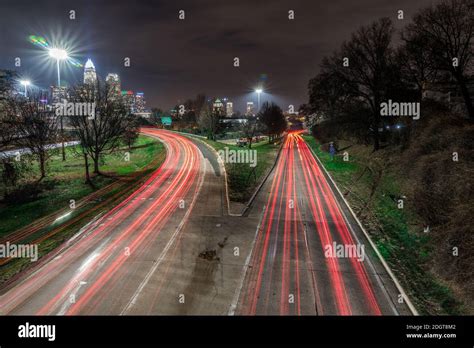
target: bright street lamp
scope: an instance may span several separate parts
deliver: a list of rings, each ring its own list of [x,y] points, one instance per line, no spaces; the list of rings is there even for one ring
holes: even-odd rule
[[[257,102],[258,100],[257,104],[258,106],[257,110],[257,114],[260,110],[260,94],[264,91],[260,88],[258,88],[254,91],[257,93]]]
[[[27,86],[29,86],[31,84],[29,80],[21,80],[20,83],[21,84],[24,86],[24,93],[26,99],[27,97]]]
[[[68,54],[66,50],[57,48],[53,48],[49,49],[49,54],[52,58],[56,59],[57,67],[58,87],[60,87],[60,71],[59,62],[60,60],[64,60],[68,58]]]
[[[51,48],[50,50],[49,48],[49,53],[50,57],[56,59],[57,68],[58,88],[60,88],[60,67],[59,63],[61,59],[62,60],[68,59],[68,54],[66,50],[57,48]],[[63,119],[61,116],[60,121],[61,136],[62,144],[62,158],[64,162],[66,160],[65,149],[64,141],[63,126]]]

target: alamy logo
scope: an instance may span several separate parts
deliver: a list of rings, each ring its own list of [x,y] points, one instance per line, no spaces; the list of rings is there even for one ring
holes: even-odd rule
[[[249,149],[235,150],[226,147],[222,150],[218,150],[218,154],[224,163],[232,163],[230,164],[239,163],[249,163],[250,167],[256,167],[257,163],[257,151]]]
[[[10,242],[6,242],[5,244],[0,244],[0,258],[30,258],[32,262],[36,262],[38,259],[38,244],[10,244]]]
[[[69,102],[65,101],[61,103],[54,103],[55,108],[55,112],[57,116],[86,116],[90,119],[95,119],[95,114],[96,104],[95,102],[91,103],[85,102]]]
[[[420,117],[420,102],[393,102],[390,98],[387,102],[382,102],[380,105],[380,116],[408,116],[413,118],[414,120],[418,120]]]
[[[55,341],[55,325],[41,325],[31,324],[27,322],[23,325],[19,325],[18,330],[18,338],[46,338],[50,341]]]
[[[365,249],[363,244],[340,244],[333,242],[332,244],[328,244],[324,247],[325,253],[325,258],[357,258],[358,262],[363,262],[365,258]]]

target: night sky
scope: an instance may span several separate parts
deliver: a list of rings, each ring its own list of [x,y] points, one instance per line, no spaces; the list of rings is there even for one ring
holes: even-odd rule
[[[92,58],[99,75],[103,78],[110,72],[118,72],[122,81],[122,89],[144,92],[149,107],[155,106],[166,109],[201,92],[211,96],[231,98],[235,103],[234,108],[244,112],[244,103],[255,98],[254,88],[265,73],[263,101],[272,99],[286,109],[289,103],[297,106],[307,101],[307,83],[317,72],[321,58],[337,48],[358,27],[382,16],[392,17],[397,27],[406,24],[414,11],[436,1],[426,0],[309,0],[305,1],[285,0],[263,1],[254,0],[146,1],[120,0],[104,1],[0,0],[0,68],[17,70],[22,77],[27,77],[36,85],[45,88],[55,83],[55,66],[42,49],[31,44],[28,40],[30,34],[44,36],[49,42],[66,46],[73,52],[73,57],[84,63],[87,58]],[[62,69],[62,79],[70,84],[82,80],[82,70],[65,65]],[[405,21],[398,21],[396,17],[399,8],[405,11]],[[23,59],[21,68],[14,67],[15,56]],[[131,57],[131,67],[125,68],[123,64],[124,57]],[[233,67],[233,57],[240,57],[240,68]],[[76,20],[69,20],[69,10],[76,10]],[[288,20],[288,10],[295,10],[295,20]],[[185,20],[178,20],[178,13],[181,9],[185,11]]]

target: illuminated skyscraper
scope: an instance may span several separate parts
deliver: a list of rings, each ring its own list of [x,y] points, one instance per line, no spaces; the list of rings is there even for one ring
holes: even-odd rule
[[[88,84],[95,85],[97,81],[97,76],[96,72],[95,67],[91,59],[88,59],[84,67],[84,84]]]
[[[218,112],[218,113],[223,114],[224,112],[224,105],[220,99],[218,98],[214,100],[213,107],[213,111]]]
[[[119,75],[114,73],[109,73],[106,78],[106,82],[107,86],[110,96],[117,97],[121,95],[121,85]]]
[[[133,92],[134,91],[122,91],[121,93],[123,100],[124,103],[131,113],[135,113],[135,96]]]
[[[233,114],[233,103],[228,101],[226,104],[226,115],[227,117],[231,117]]]
[[[135,113],[141,113],[145,112],[146,106],[146,104],[143,92],[137,92],[135,96]]]
[[[254,103],[252,102],[247,102],[246,115],[249,116],[253,116],[254,114]]]

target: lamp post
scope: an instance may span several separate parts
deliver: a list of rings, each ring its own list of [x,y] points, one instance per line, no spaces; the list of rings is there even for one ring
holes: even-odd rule
[[[60,60],[64,60],[68,58],[68,54],[66,50],[57,48],[52,48],[50,49],[49,50],[49,55],[56,60],[57,70],[58,87],[60,87]]]
[[[260,110],[260,94],[264,91],[260,88],[258,88],[254,91],[257,93],[257,114]]]
[[[29,80],[22,80],[21,82],[20,80],[20,85],[21,83],[24,87],[24,93],[26,99],[27,97],[27,86],[29,86],[31,84]]]
[[[52,48],[50,49],[49,50],[49,55],[56,60],[57,72],[57,77],[58,81],[57,82],[58,92],[61,93],[60,90],[60,60],[64,60],[68,58],[68,54],[66,50],[57,48]],[[66,160],[65,149],[64,139],[63,120],[63,115],[60,115],[60,122],[62,150],[62,160],[64,161]]]

